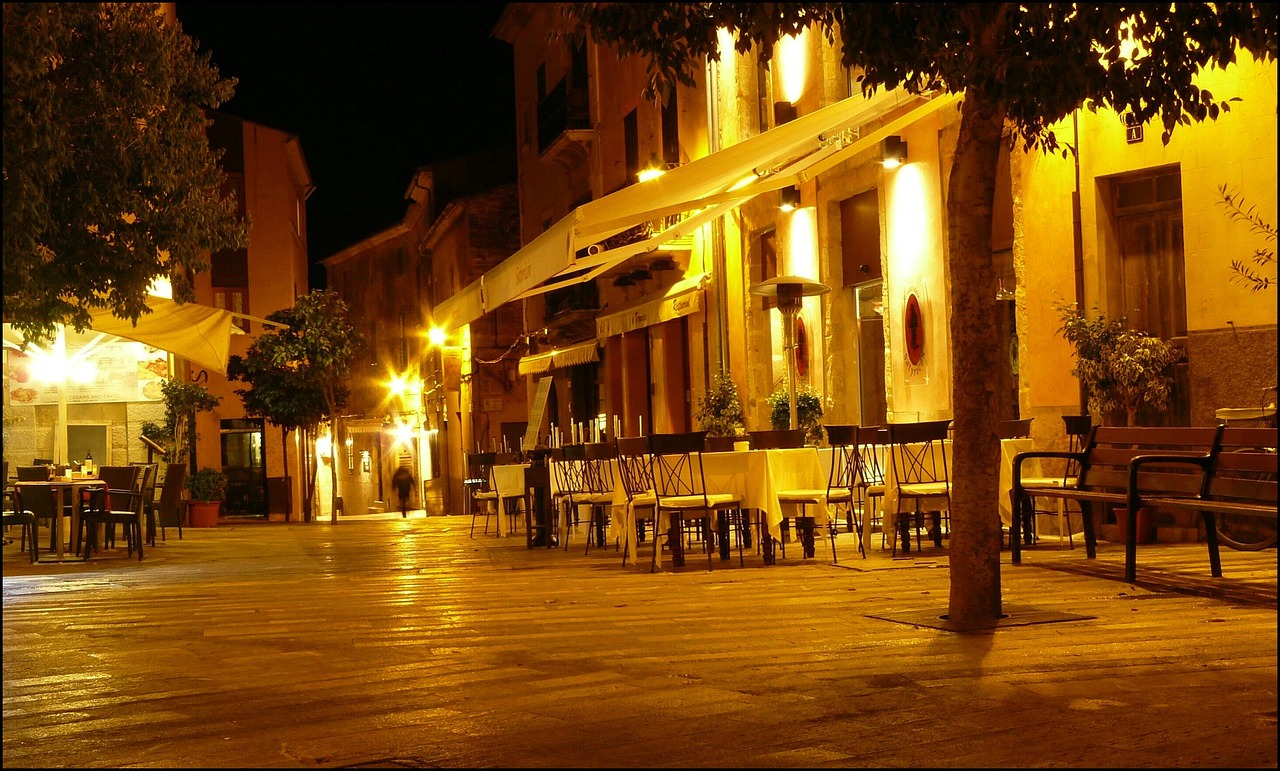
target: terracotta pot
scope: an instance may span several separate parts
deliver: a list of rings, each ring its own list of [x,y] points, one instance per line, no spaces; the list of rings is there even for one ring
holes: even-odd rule
[[[193,501],[188,501],[189,521],[189,527],[195,528],[216,527],[218,523],[218,517],[222,501]]]

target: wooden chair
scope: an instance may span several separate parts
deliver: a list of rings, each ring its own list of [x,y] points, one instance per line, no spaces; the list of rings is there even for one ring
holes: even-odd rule
[[[618,477],[627,497],[630,516],[635,522],[635,528],[628,528],[624,537],[629,540],[633,529],[639,543],[646,541],[644,523],[654,521],[656,501],[648,454],[648,439],[644,437],[618,437],[616,441]],[[627,539],[622,545],[624,566],[631,546]]]
[[[727,452],[734,451],[736,442],[743,441],[749,441],[749,435],[747,436],[707,436],[705,441],[704,452]]]
[[[167,527],[172,525],[177,527],[179,539],[182,539],[183,515],[183,503],[181,498],[188,469],[187,465],[180,463],[168,463],[166,467],[159,497],[154,506],[154,511],[159,525],[162,540],[167,540]]]
[[[889,440],[892,446],[891,459],[898,504],[899,520],[892,539],[894,556],[900,534],[905,552],[910,550],[909,538],[911,529],[915,530],[918,550],[921,544],[920,530],[924,529],[922,514],[926,511],[935,512],[931,534],[935,543],[940,546],[945,523],[950,510],[950,491],[947,456],[947,439],[950,419],[912,423],[889,424],[887,428]],[[902,518],[908,502],[914,505],[907,519]]]
[[[156,542],[155,492],[157,483],[158,463],[134,463],[130,465],[138,466],[142,471],[137,482],[137,490],[141,496],[144,517],[146,525],[146,540],[148,545],[154,546]]]
[[[114,489],[102,487],[84,489],[85,501],[82,505],[82,517],[84,538],[83,557],[88,560],[92,553],[99,550],[97,539],[98,526],[109,527],[121,525],[126,542],[128,557],[136,550],[140,562],[143,558],[143,547],[145,538],[144,527],[145,518],[141,493],[134,489]]]
[[[18,489],[8,486],[6,469],[6,486],[3,492],[4,498],[3,517],[2,524],[6,529],[11,526],[21,526],[20,550],[29,550],[31,563],[37,562],[39,550],[37,531],[37,521],[34,513],[24,507],[22,494]]]
[[[649,454],[656,502],[655,515],[659,521],[665,512],[671,522],[665,536],[666,544],[672,553],[673,566],[682,566],[684,562],[684,545],[690,526],[700,526],[710,569],[712,565],[711,517],[717,513],[728,514],[743,507],[736,495],[707,493],[701,457],[705,441],[705,432],[683,433],[657,433],[649,435]],[[655,530],[653,563],[650,571],[655,570],[659,540],[663,536]],[[742,561],[742,541],[739,540],[740,561]]]

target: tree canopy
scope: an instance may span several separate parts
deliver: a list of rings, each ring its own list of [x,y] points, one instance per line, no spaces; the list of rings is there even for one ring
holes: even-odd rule
[[[188,278],[207,269],[209,252],[243,246],[246,232],[233,198],[222,194],[224,176],[205,136],[206,108],[215,108],[233,95],[234,79],[220,79],[207,54],[199,56],[195,42],[165,20],[156,3],[5,3],[3,9],[3,223],[4,317],[29,338],[46,341],[60,322],[81,331],[89,326],[89,308],[109,308],[117,317],[135,320],[144,312],[148,287],[156,277],[170,278],[175,299],[182,303],[195,297]]]
[[[314,290],[296,300],[294,307],[273,312],[267,319],[287,326],[266,331],[249,347],[246,357],[231,357],[228,368],[229,379],[248,383],[250,388],[235,390],[243,398],[247,414],[266,418],[287,431],[297,429],[311,435],[323,421],[330,420],[334,425],[333,435],[336,440],[338,418],[349,397],[348,379],[353,352],[364,343],[362,337],[350,323],[347,306],[335,292],[324,290]],[[307,482],[305,486],[304,519],[310,521],[315,477],[315,463],[307,463]],[[335,471],[333,495],[337,495]]]
[[[991,224],[997,164],[1011,133],[1027,148],[1059,148],[1051,126],[1077,109],[1108,109],[1162,122],[1166,143],[1177,125],[1219,117],[1233,98],[1204,92],[1193,80],[1202,67],[1230,65],[1242,48],[1264,62],[1276,57],[1277,11],[1274,3],[1144,3],[1134,4],[886,3],[792,4],[719,3],[565,4],[566,13],[598,42],[648,60],[648,94],[660,94],[676,83],[691,85],[707,58],[718,59],[718,29],[727,29],[738,52],[756,51],[767,57],[779,38],[814,24],[829,42],[839,40],[843,64],[857,71],[864,91],[901,87],[914,94],[936,89],[964,95],[946,198],[954,442],[966,451],[954,453],[951,513],[949,620],[963,628],[990,628],[1002,616],[999,571],[1003,537],[997,516],[999,442],[993,429],[1000,402],[993,377],[1001,350],[994,295],[995,273],[991,250]]]

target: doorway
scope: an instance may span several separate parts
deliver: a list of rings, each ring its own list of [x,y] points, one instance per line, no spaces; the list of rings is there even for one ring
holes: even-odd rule
[[[227,494],[223,503],[222,512],[224,516],[267,517],[267,490],[264,433],[264,420],[259,419],[230,419],[221,421],[221,443],[222,469],[228,478]]]

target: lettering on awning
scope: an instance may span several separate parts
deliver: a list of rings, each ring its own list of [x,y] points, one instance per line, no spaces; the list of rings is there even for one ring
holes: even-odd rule
[[[702,309],[702,291],[700,282],[674,293],[657,297],[634,306],[597,319],[597,339],[602,340],[606,338],[696,313]]]

